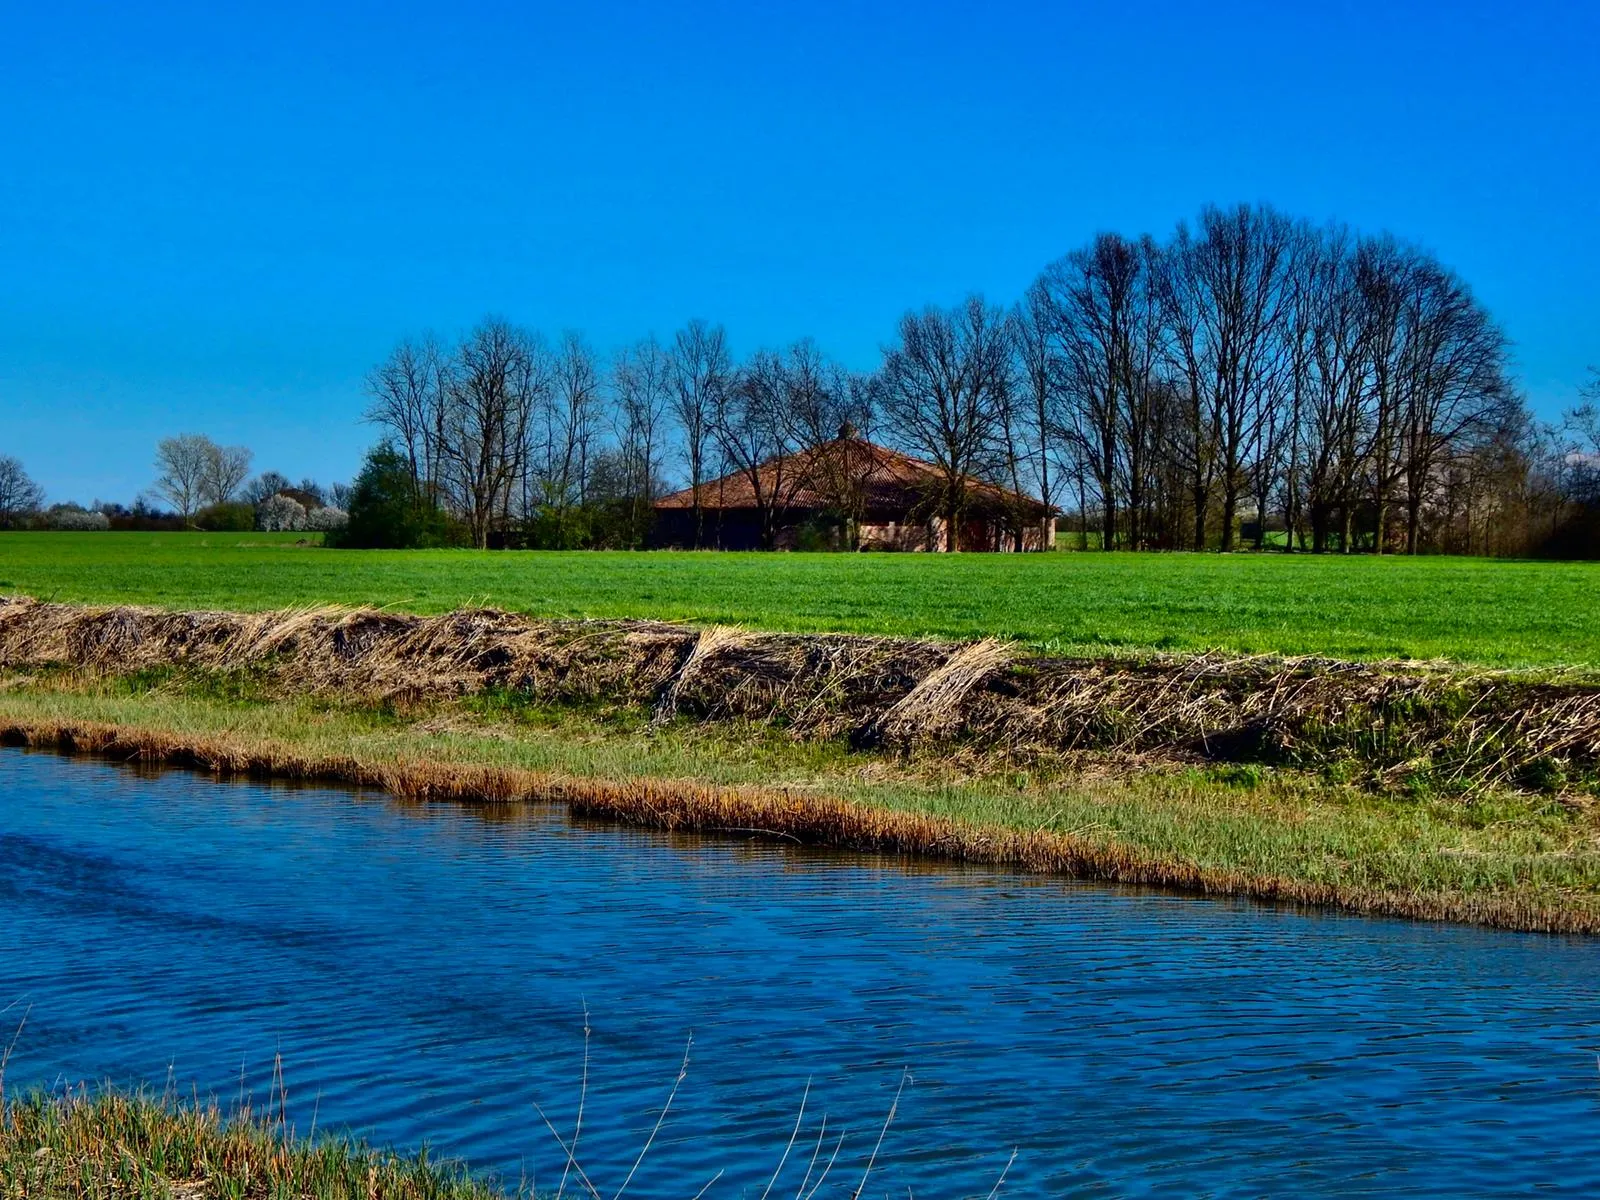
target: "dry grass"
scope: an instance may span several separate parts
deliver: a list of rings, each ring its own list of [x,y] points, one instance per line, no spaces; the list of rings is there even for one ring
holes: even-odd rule
[[[561,801],[575,812],[672,830],[757,833],[800,842],[1384,913],[1554,931],[1600,931],[1600,839],[1592,793],[1600,746],[1600,692],[1591,682],[1292,659],[1202,657],[1096,661],[1017,657],[1011,646],[693,629],[664,623],[540,622],[482,609],[429,618],[321,608],[257,614],[175,613],[0,601],[0,724],[14,741],[217,771],[374,785],[408,798]],[[395,722],[392,737],[360,733],[366,720]]]
[[[974,688],[1001,669],[1012,656],[1012,648],[991,638],[959,648],[870,724],[867,740],[881,740],[892,743],[909,744],[952,736],[961,727],[963,707]]]
[[[745,636],[741,631],[729,627],[713,625],[700,631],[689,653],[669,684],[663,688],[655,706],[654,719],[659,724],[678,716],[680,699],[686,685],[691,684],[706,665],[720,653],[734,650],[744,642]]]
[[[1462,791],[1488,786],[1590,787],[1600,769],[1600,686],[1591,680],[1306,658],[1195,656],[1097,660],[1023,657],[996,640],[959,644],[836,635],[768,634],[647,622],[547,622],[489,610],[464,610],[436,617],[317,608],[249,614],[98,608],[0,600],[0,666],[30,670],[54,665],[112,673],[170,665],[212,670],[254,669],[283,695],[313,693],[353,699],[412,700],[504,689],[552,703],[600,701],[649,709],[660,722],[680,713],[701,720],[768,721],[800,739],[850,738],[856,745],[931,746],[1027,761],[1091,751],[1190,761],[1258,762],[1306,767],[1351,766],[1379,787],[1416,779]]]

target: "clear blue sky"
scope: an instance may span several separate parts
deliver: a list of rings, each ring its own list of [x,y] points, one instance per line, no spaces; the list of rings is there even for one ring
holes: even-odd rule
[[[1600,106],[1595,88],[1600,4],[1588,2],[941,4],[416,4],[44,4],[5,0],[0,66],[0,453],[18,454],[54,500],[127,499],[151,482],[155,439],[190,429],[254,447],[259,468],[348,480],[373,432],[360,423],[363,375],[403,333],[457,332],[491,311],[552,332],[579,327],[603,350],[698,315],[725,322],[739,352],[809,334],[853,366],[871,367],[902,310],[980,290],[1009,304],[1044,264],[1104,228],[1163,234],[1206,201],[1266,200],[1296,214],[1391,230],[1424,243],[1469,280],[1516,340],[1519,372],[1535,408],[1550,415],[1570,401],[1600,349]]]

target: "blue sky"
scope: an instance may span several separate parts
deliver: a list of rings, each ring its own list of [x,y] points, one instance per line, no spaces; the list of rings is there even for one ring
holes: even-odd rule
[[[258,468],[348,480],[374,432],[361,424],[363,374],[406,332],[456,333],[492,312],[551,332],[578,327],[604,350],[699,315],[725,323],[739,352],[809,334],[854,367],[870,368],[902,311],[980,291],[1009,304],[1044,264],[1104,229],[1164,234],[1207,201],[1265,200],[1295,214],[1390,230],[1426,245],[1471,282],[1516,342],[1519,376],[1537,411],[1554,415],[1600,358],[1600,108],[1594,83],[1600,5],[1591,2],[1234,4],[625,4],[79,5],[5,2],[0,76],[0,454],[18,454],[54,500],[127,499],[150,483],[156,438],[191,429],[255,448]]]

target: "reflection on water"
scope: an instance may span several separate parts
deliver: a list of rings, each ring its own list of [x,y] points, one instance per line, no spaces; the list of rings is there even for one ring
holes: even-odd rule
[[[296,1124],[351,1126],[383,1143],[431,1145],[508,1176],[554,1181],[562,1157],[531,1105],[568,1127],[579,1095],[585,1004],[592,1020],[590,1083],[580,1159],[604,1189],[621,1183],[694,1036],[689,1077],[630,1195],[689,1195],[721,1168],[714,1196],[761,1195],[811,1080],[810,1113],[850,1132],[824,1195],[849,1195],[903,1072],[912,1076],[867,1195],[985,1196],[1013,1146],[1020,1148],[1005,1194],[1497,1194],[1540,1186],[1579,1195],[1600,1189],[1599,942],[1326,915],[899,862],[574,824],[553,809],[408,806],[371,794],[230,784],[178,773],[140,776],[109,765],[0,750],[0,1002],[32,1006],[8,1085],[89,1080],[193,1084],[228,1101],[242,1088],[264,1098],[274,1053],[282,1053]]]

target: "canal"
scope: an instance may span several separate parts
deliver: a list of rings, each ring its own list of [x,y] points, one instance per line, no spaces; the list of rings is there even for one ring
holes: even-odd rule
[[[720,1170],[709,1196],[761,1196],[806,1105],[779,1194],[794,1196],[826,1118],[822,1158],[844,1141],[820,1197],[850,1195],[905,1080],[865,1196],[986,1197],[1015,1148],[1003,1195],[1441,1195],[1600,1192],[1600,942],[1329,914],[810,850],[773,843],[670,836],[571,820],[558,808],[404,804],[379,794],[241,783],[3,749],[0,783],[0,1046],[20,1024],[6,1089],[102,1082],[265,1102],[279,1058],[296,1127],[347,1130],[396,1147],[428,1145],[515,1183],[555,1184],[564,1158],[535,1104],[567,1135],[585,1096],[579,1161],[607,1196],[624,1180],[689,1049],[688,1075],[628,1194],[691,1196]]]

